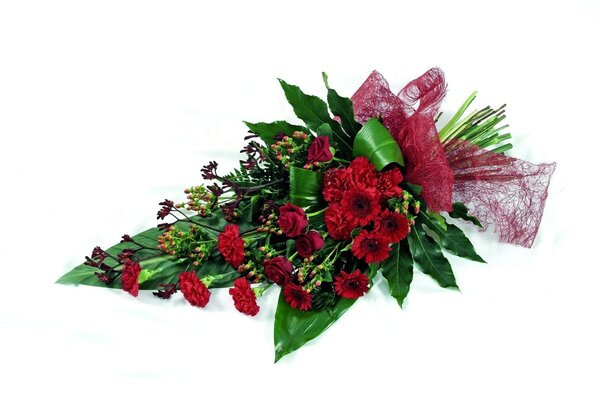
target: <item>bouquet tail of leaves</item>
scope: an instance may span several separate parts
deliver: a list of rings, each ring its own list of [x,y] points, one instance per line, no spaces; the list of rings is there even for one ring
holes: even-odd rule
[[[530,247],[537,233],[554,164],[535,165],[506,155],[511,146],[504,121],[504,107],[467,111],[475,97],[474,93],[443,127],[436,126],[446,86],[442,71],[433,68],[394,95],[381,75],[374,71],[350,100],[330,87],[327,76],[323,74],[326,99],[304,93],[299,87],[280,80],[285,97],[303,125],[295,125],[282,120],[271,122],[245,122],[248,129],[238,169],[223,173],[215,160],[201,168],[202,181],[184,190],[181,199],[160,201],[157,214],[158,226],[134,235],[123,235],[119,243],[107,248],[95,247],[85,261],[61,277],[57,283],[90,285],[124,290],[136,298],[141,290],[151,290],[155,296],[165,300],[182,295],[191,306],[202,308],[209,303],[212,289],[228,288],[233,308],[251,317],[260,312],[260,297],[269,290],[280,291],[274,323],[275,362],[323,333],[372,288],[373,278],[381,271],[390,294],[401,307],[409,292],[415,267],[446,288],[459,288],[446,252],[478,263],[484,262],[459,226],[471,223],[483,229],[493,225],[502,241]]]

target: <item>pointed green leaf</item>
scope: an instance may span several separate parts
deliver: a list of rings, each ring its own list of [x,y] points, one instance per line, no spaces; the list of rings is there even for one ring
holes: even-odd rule
[[[444,256],[440,247],[432,238],[425,233],[420,223],[417,223],[408,235],[408,240],[411,252],[414,260],[423,272],[431,276],[441,287],[448,288],[458,288],[450,263]]]
[[[456,255],[473,261],[485,263],[485,262],[476,252],[471,242],[464,234],[461,229],[454,225],[448,223],[444,220],[442,224],[437,218],[433,218],[428,213],[423,212],[419,214],[419,220],[427,226],[434,234],[434,238],[443,248]],[[434,214],[436,215],[443,219],[439,214]]]
[[[475,217],[468,214],[468,208],[464,204],[459,202],[454,202],[452,211],[449,214],[449,216],[455,219],[461,219],[472,222],[475,226],[482,227],[481,222]]]
[[[353,139],[361,128],[361,125],[355,121],[352,101],[348,98],[339,95],[336,90],[330,88],[328,82],[328,78],[325,72],[322,72],[325,85],[328,90],[327,100],[330,110],[335,116],[339,117],[345,132],[349,135],[350,139]]]
[[[305,127],[290,124],[285,121],[277,121],[269,123],[252,123],[244,121],[246,125],[251,131],[257,135],[268,145],[273,144],[275,136],[281,133],[288,135],[292,135],[294,131],[299,131],[309,133],[309,130]]]
[[[353,157],[363,156],[367,157],[372,164],[380,171],[390,164],[395,163],[401,166],[405,165],[399,146],[390,133],[377,119],[373,118],[366,123],[357,134],[354,140],[353,153]]]
[[[398,304],[402,307],[403,302],[407,295],[413,278],[413,259],[407,241],[404,240],[393,244],[391,250],[389,257],[381,263],[382,273],[388,284],[390,294],[397,300]]]
[[[323,176],[322,172],[314,171],[296,167],[290,167],[290,201],[294,204],[301,207],[305,207],[318,205],[322,203],[322,192]]]
[[[339,123],[333,120],[330,115],[326,103],[318,97],[303,93],[298,86],[288,84],[284,81],[280,79],[280,83],[284,91],[286,98],[291,105],[296,115],[312,130],[316,132],[322,124],[328,124],[333,132],[333,140],[337,146],[336,149],[344,156],[348,156],[352,154],[350,138],[342,129]]]

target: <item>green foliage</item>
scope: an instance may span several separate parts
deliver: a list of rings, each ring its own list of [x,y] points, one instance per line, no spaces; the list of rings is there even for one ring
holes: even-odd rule
[[[291,124],[285,121],[277,121],[269,123],[252,123],[244,121],[249,130],[259,136],[267,145],[273,144],[275,136],[281,133],[284,133],[289,136],[295,131],[299,131],[309,133],[309,130],[305,127]]]
[[[404,240],[392,245],[391,251],[388,259],[384,260],[381,264],[382,273],[388,284],[390,294],[397,300],[398,304],[402,307],[403,302],[408,294],[413,277],[413,259],[407,242]]]
[[[389,165],[394,163],[404,167],[404,160],[400,148],[389,132],[378,120],[373,118],[366,123],[358,133],[354,139],[353,154],[354,157],[363,156],[367,157],[372,164],[380,171]]]
[[[322,203],[322,192],[323,176],[322,172],[314,171],[296,167],[290,167],[289,197],[291,202],[296,205],[302,207],[315,206]]]
[[[468,208],[464,204],[459,202],[454,202],[452,210],[449,214],[449,216],[455,219],[462,219],[471,222],[478,227],[482,227],[481,222],[475,217],[468,214]]]
[[[344,130],[352,141],[361,128],[361,125],[355,121],[352,101],[348,98],[340,96],[337,91],[329,87],[327,75],[323,72],[322,74],[325,85],[328,90],[327,99],[328,104],[331,111],[334,115],[339,117]]]

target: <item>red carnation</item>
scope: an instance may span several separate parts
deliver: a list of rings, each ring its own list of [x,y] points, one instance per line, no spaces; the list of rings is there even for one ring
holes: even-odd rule
[[[401,214],[393,212],[387,209],[382,214],[380,219],[377,222],[374,229],[381,234],[387,241],[394,243],[404,239],[408,234],[410,230],[409,220]]]
[[[133,296],[137,298],[139,290],[139,284],[138,280],[141,270],[140,264],[127,259],[124,264],[122,268],[121,281],[122,279],[122,289],[127,292]]]
[[[307,159],[308,163],[323,162],[327,162],[331,160],[333,156],[330,150],[330,145],[328,136],[319,136],[313,140],[308,150],[308,154]]]
[[[324,245],[324,241],[319,232],[315,231],[311,231],[307,233],[300,235],[296,240],[296,248],[299,256],[303,258],[307,258],[313,255],[313,253],[321,249]]]
[[[354,256],[360,259],[364,259],[368,263],[378,263],[388,258],[390,250],[389,243],[381,234],[374,232],[369,232],[363,229],[354,240],[351,250]]]
[[[240,236],[238,225],[230,224],[225,227],[223,232],[218,235],[218,249],[228,263],[234,267],[238,267],[244,261],[244,240]]]
[[[298,309],[305,311],[311,309],[312,305],[312,299],[311,295],[300,286],[296,284],[290,283],[283,288],[283,293],[285,301],[293,308]]]
[[[211,294],[203,282],[198,277],[194,271],[190,271],[179,274],[179,279],[180,289],[183,294],[185,299],[193,306],[204,307],[208,304]]]
[[[346,273],[345,271],[341,271],[340,275],[334,277],[334,284],[335,292],[341,297],[349,299],[356,299],[364,295],[368,291],[369,279],[364,273],[357,269],[351,273]]]
[[[263,265],[265,273],[266,278],[271,281],[281,286],[285,285],[291,281],[291,276],[293,268],[291,261],[286,258],[282,256],[264,260]]]
[[[356,226],[351,224],[339,203],[331,203],[325,212],[324,217],[324,221],[327,227],[327,230],[333,239],[338,240],[349,240],[351,232]]]
[[[242,313],[250,316],[254,316],[258,313],[260,308],[257,304],[256,300],[256,296],[249,283],[245,277],[239,277],[234,282],[234,287],[229,289],[229,292],[233,299],[236,309]]]
[[[344,217],[348,219],[351,224],[364,226],[375,219],[380,212],[379,195],[374,189],[356,187],[346,192],[340,203],[344,212]]]
[[[289,237],[295,237],[302,233],[306,228],[308,224],[308,219],[303,209],[291,203],[287,203],[279,208],[279,225],[284,234]]]
[[[377,181],[377,172],[375,168],[369,161],[366,157],[361,156],[354,159],[349,165],[348,169],[351,175],[352,180],[356,186],[361,186],[369,188],[375,188]]]
[[[402,196],[402,190],[399,186],[403,179],[402,174],[399,169],[395,167],[387,171],[378,174],[378,178],[376,186],[381,195],[387,198],[398,197]]]
[[[345,191],[348,189],[350,184],[349,179],[349,173],[347,169],[332,169],[327,170],[324,174],[323,187],[322,193],[325,200],[329,202],[335,202],[340,201]]]

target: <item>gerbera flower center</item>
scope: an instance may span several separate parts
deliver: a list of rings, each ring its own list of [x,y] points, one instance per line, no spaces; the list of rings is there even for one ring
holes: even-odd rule
[[[362,197],[356,197],[353,202],[352,205],[352,209],[355,213],[356,214],[362,217],[368,215],[370,211],[370,201],[368,198],[364,197],[360,196]]]
[[[377,240],[373,239],[366,239],[363,243],[363,247],[368,251],[376,251],[379,247]]]

